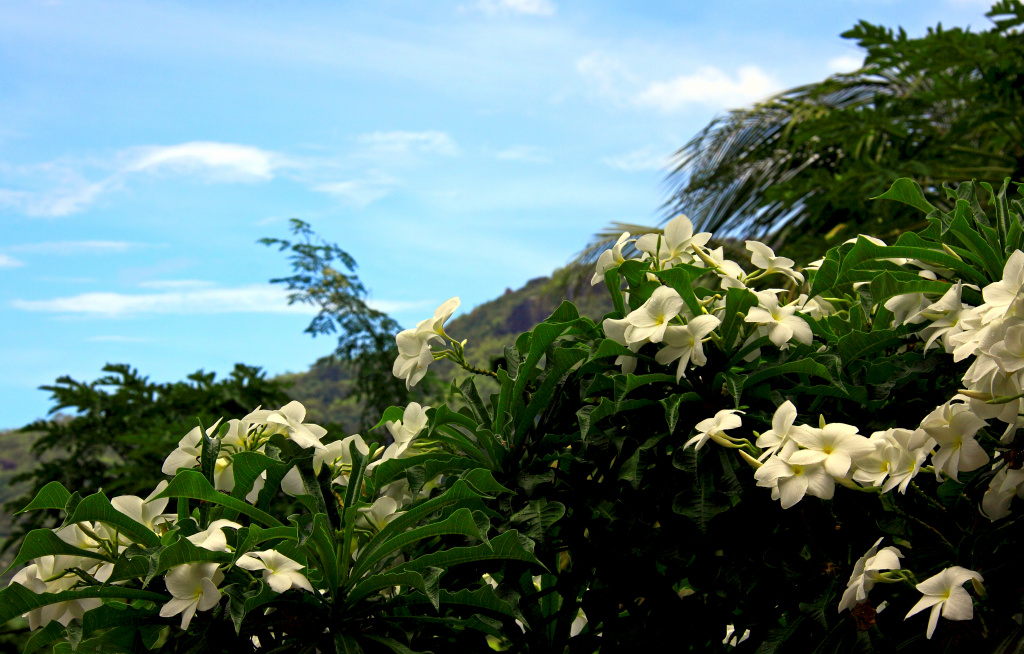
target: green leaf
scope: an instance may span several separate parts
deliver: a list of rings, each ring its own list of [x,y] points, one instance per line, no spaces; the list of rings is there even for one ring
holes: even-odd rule
[[[627,312],[625,306],[621,289],[622,279],[618,271],[618,267],[605,271],[604,280],[612,300],[614,310],[619,313],[620,317],[625,316]]]
[[[247,614],[257,608],[274,600],[280,595],[275,592],[260,579],[257,588],[246,592],[239,584],[232,584],[222,588],[222,592],[229,597],[228,611],[236,630],[236,634],[239,634],[243,621]]]
[[[693,391],[681,394],[676,394],[660,400],[659,403],[663,406],[669,434],[673,434],[678,421],[680,404],[687,402],[698,402],[702,400],[701,396]]]
[[[572,367],[586,358],[589,351],[581,348],[568,348],[560,347],[555,349],[551,362],[546,371],[544,380],[518,419],[517,423],[516,442],[521,441],[522,437],[534,424],[534,420],[541,411],[545,409],[553,398],[561,382],[570,371]]]
[[[966,217],[972,214],[969,204],[964,199],[957,202],[955,215],[950,225],[950,231],[954,233],[975,256],[976,262],[983,266],[989,278],[994,281],[1001,279],[1004,259],[972,226]]]
[[[148,528],[116,510],[102,492],[98,492],[83,499],[75,508],[72,514],[65,519],[64,524],[83,522],[101,522],[114,527],[121,533],[127,536],[133,541],[151,548],[160,544],[159,537]],[[198,471],[193,473],[202,476]]]
[[[14,583],[0,590],[0,624],[35,609],[55,603],[73,600],[93,598],[141,599],[158,602],[162,604],[171,599],[166,595],[148,591],[115,586],[97,587],[54,593],[35,593],[18,583]]]
[[[173,478],[167,488],[154,499],[168,497],[185,498],[209,502],[243,514],[265,525],[273,527],[282,527],[282,523],[269,514],[250,505],[246,502],[216,491],[199,471],[181,469]]]
[[[314,545],[321,563],[321,569],[331,597],[336,593],[340,583],[340,575],[337,550],[337,545],[334,538],[334,531],[329,523],[326,514],[316,514],[313,518],[313,531],[310,538]]]
[[[29,654],[57,640],[65,637],[65,627],[58,621],[52,620],[44,627],[35,631],[24,645],[23,654]]]
[[[473,377],[472,376],[467,378],[457,387],[458,391],[466,400],[469,407],[473,413],[477,423],[482,424],[487,423],[489,418],[486,407],[480,394]]]
[[[445,569],[458,564],[480,561],[507,560],[517,560],[543,566],[530,551],[525,550],[516,530],[510,530],[490,540],[489,544],[484,544],[466,547],[456,547],[446,550],[421,556],[398,566],[392,571],[419,570],[429,567],[437,567]]]
[[[744,388],[749,389],[766,380],[785,374],[806,374],[816,376],[831,382],[833,379],[827,368],[823,365],[811,359],[799,359],[781,364],[770,366],[754,372],[746,377]]]
[[[49,529],[36,529],[28,533],[23,542],[18,555],[7,569],[5,573],[36,558],[51,555],[63,555],[76,556],[103,561],[109,560],[104,556],[97,552],[78,548],[71,545],[62,540],[56,533]]]
[[[601,419],[614,414],[639,408],[654,404],[653,400],[641,399],[635,399],[627,400],[617,403],[610,398],[602,397],[598,404],[587,404],[576,412],[581,434],[580,438],[586,438],[593,428]]]
[[[267,471],[267,479],[257,498],[256,506],[264,511],[276,495],[281,481],[287,472],[292,468],[294,464],[275,460],[262,453],[245,451],[236,453],[232,458],[232,468],[234,483],[230,496],[242,501],[252,490],[255,480]]]
[[[933,205],[926,200],[920,186],[914,181],[908,178],[898,178],[891,186],[889,190],[882,194],[871,199],[875,200],[880,199],[893,200],[908,205],[917,209],[926,214],[938,210]]]
[[[983,286],[988,284],[987,278],[968,264],[940,249],[896,245],[892,246],[880,246],[859,235],[857,242],[842,261],[839,284],[855,281],[852,277],[852,273],[870,263],[895,258],[916,259],[955,271],[965,280]]]
[[[513,493],[513,491],[505,487],[495,480],[491,471],[483,468],[475,468],[464,473],[460,478],[470,485],[477,493],[486,494]]]
[[[895,330],[877,330],[870,332],[854,331],[840,338],[838,342],[838,354],[843,363],[844,367],[848,366],[852,361],[883,349],[900,344],[903,340]]]
[[[726,293],[726,308],[718,331],[726,348],[731,348],[735,340],[740,327],[744,323],[744,318],[750,308],[758,305],[758,298],[753,292],[745,288],[729,288]]]
[[[565,515],[566,510],[564,505],[559,502],[550,502],[545,498],[541,498],[529,501],[523,509],[511,516],[510,521],[522,533],[538,541],[544,540],[544,536],[551,526]]]
[[[383,637],[370,634],[363,634],[362,637],[380,644],[386,647],[396,654],[422,654],[417,652],[404,645],[398,641],[391,638]]]
[[[576,321],[555,323],[545,322],[538,325],[530,332],[529,345],[523,362],[520,366],[518,373],[511,391],[511,401],[521,397],[525,389],[531,373],[552,343],[574,325]],[[520,426],[522,422],[522,417],[516,418],[517,434],[521,435]]]
[[[820,295],[826,291],[832,289],[836,284],[840,270],[840,260],[841,258],[840,249],[837,247],[829,250],[824,258],[822,263],[814,275],[813,281],[809,293],[809,298],[813,298]]]
[[[628,394],[637,389],[647,385],[664,383],[665,384],[670,384],[674,390],[678,385],[675,376],[670,374],[656,373],[641,375],[617,375],[613,376],[615,408],[616,412],[621,411],[622,404]]]
[[[394,422],[401,421],[404,415],[405,407],[391,406],[385,410],[379,422],[375,426],[371,428],[371,431],[375,430],[383,426],[388,422]]]
[[[438,583],[442,570],[435,568],[428,568],[424,574],[413,571],[395,571],[374,575],[362,581],[351,591],[346,599],[347,604],[352,605],[364,598],[383,589],[396,586],[406,586],[418,589],[437,610],[439,602]]]
[[[354,578],[360,577],[375,564],[392,553],[414,542],[442,535],[461,535],[471,537],[477,540],[486,542],[484,536],[480,532],[476,521],[469,508],[460,508],[443,521],[432,523],[400,533],[376,546],[372,551],[364,551],[361,555],[352,574]]]
[[[44,486],[37,494],[29,504],[15,514],[16,515],[29,511],[43,509],[64,509],[71,495],[60,482],[55,481],[51,481]]]
[[[653,273],[666,284],[678,292],[690,311],[695,315],[700,315],[704,312],[695,295],[692,284],[693,280],[708,272],[706,269],[696,267],[685,264],[678,264],[669,269]]]
[[[894,296],[912,293],[944,294],[952,285],[946,282],[928,280],[914,275],[914,279],[906,280],[899,280],[890,272],[886,271],[880,274],[871,281],[870,288],[872,302],[880,307],[887,301]]]

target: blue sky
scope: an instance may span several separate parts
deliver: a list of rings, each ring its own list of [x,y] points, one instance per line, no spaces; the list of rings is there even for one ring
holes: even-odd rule
[[[565,263],[602,227],[612,221],[654,223],[665,198],[664,165],[670,154],[719,112],[859,64],[860,51],[837,36],[861,19],[907,29],[913,36],[938,23],[987,29],[987,3],[964,1],[874,1],[572,2],[560,0],[457,0],[453,2],[124,2],[0,0],[0,413],[0,427],[16,427],[47,413],[50,398],[37,388],[63,374],[93,380],[106,362],[128,362],[155,380],[174,381],[200,368],[225,373],[237,362],[260,365],[272,373],[301,370],[332,349],[332,340],[303,335],[309,311],[290,306],[268,280],[288,273],[284,256],[254,243],[260,236],[286,237],[288,217],[302,218],[354,256],[375,304],[409,326],[457,294],[464,311]]]

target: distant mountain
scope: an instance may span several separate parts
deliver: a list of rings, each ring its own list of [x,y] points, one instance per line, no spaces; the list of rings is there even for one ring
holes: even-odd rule
[[[557,286],[550,276],[531,279],[519,290],[506,289],[500,297],[480,305],[446,325],[446,332],[454,338],[467,339],[466,354],[471,365],[490,370],[493,360],[503,356],[504,346],[511,346],[520,333],[527,331],[549,316],[564,298],[570,299],[583,315],[598,320],[611,310],[611,303],[604,285],[575,287],[571,285]],[[306,372],[284,375],[278,378],[292,383],[289,394],[304,404],[310,420],[321,424],[336,423],[348,433],[353,433],[358,424],[359,406],[347,396],[352,381],[350,372],[339,365],[315,366]],[[464,378],[465,374],[449,361],[440,361],[432,366],[439,379],[446,382],[454,377]],[[562,279],[565,270],[554,272],[554,279]],[[480,390],[485,394],[490,390],[485,383]]]

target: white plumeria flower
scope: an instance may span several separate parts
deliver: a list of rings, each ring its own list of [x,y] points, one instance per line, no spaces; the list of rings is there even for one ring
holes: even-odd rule
[[[256,551],[240,556],[236,562],[237,566],[252,571],[263,571],[262,579],[274,592],[281,593],[293,588],[314,592],[313,588],[306,577],[299,571],[303,569],[303,565],[272,549],[263,551]]]
[[[216,562],[200,562],[173,567],[165,577],[165,585],[173,598],[162,607],[159,614],[162,617],[171,617],[178,614],[182,614],[181,629],[186,630],[197,610],[204,611],[211,609],[219,603],[221,593],[217,585],[223,577]]]
[[[671,320],[680,314],[684,307],[684,303],[678,292],[668,286],[659,286],[645,303],[625,317],[629,325],[625,331],[625,338],[627,343],[646,342],[658,343],[662,340]]]
[[[271,411],[266,418],[267,433],[280,433],[304,448],[312,447],[319,450],[325,448],[319,440],[327,433],[325,428],[318,425],[302,422],[305,418],[306,411],[303,405],[297,401],[293,401],[276,411]]]
[[[822,464],[827,473],[838,479],[845,478],[855,460],[870,455],[874,452],[874,446],[864,437],[858,434],[858,428],[844,423],[829,423],[817,428],[807,427],[792,435],[792,439],[806,449],[795,452],[789,457],[789,463],[800,465]]]
[[[751,262],[756,267],[764,270],[766,274],[777,273],[784,274],[798,284],[804,283],[804,278],[802,274],[792,269],[795,263],[792,259],[784,257],[777,257],[770,247],[758,241],[748,240],[745,247],[752,253]]]
[[[921,293],[909,293],[893,296],[884,303],[884,307],[894,314],[892,326],[895,328],[904,324],[918,324],[923,322],[927,319],[921,313],[933,304]]]
[[[436,309],[433,317],[420,322],[417,326],[416,330],[420,338],[434,338],[443,339],[444,335],[444,324],[452,316],[454,312],[460,305],[460,298],[456,296],[447,300]]]
[[[684,444],[684,448],[693,444],[698,451],[710,439],[723,443],[729,443],[725,434],[726,430],[738,428],[742,425],[742,420],[738,414],[743,412],[735,409],[719,410],[714,417],[703,420],[695,425],[698,434],[690,439]]]
[[[1007,517],[1011,514],[1010,506],[1014,497],[1024,498],[1024,469],[1012,469],[1004,466],[994,475],[982,499],[981,509],[983,514],[993,522]]]
[[[628,231],[622,233],[613,247],[601,253],[596,263],[595,272],[591,281],[592,286],[604,281],[605,273],[609,270],[624,263],[625,259],[622,255],[622,249],[629,241],[630,234]]]
[[[802,293],[793,304],[798,310],[816,320],[820,320],[824,317],[834,314],[837,310],[831,303],[819,296],[811,298]]]
[[[783,350],[788,348],[789,341],[794,340],[809,346],[813,340],[812,330],[805,320],[795,314],[797,309],[795,305],[788,305],[780,306],[777,297],[773,294],[758,294],[759,300],[759,306],[750,308],[745,318],[745,322],[768,326],[768,335],[773,344]]]
[[[226,519],[219,519],[213,521],[207,529],[186,537],[188,541],[197,547],[213,551],[227,552],[229,549],[223,529],[227,528],[240,529],[242,525]]]
[[[736,634],[736,630],[733,624],[726,625],[726,635],[722,642],[723,645],[734,647],[748,639],[750,635],[750,630],[746,629],[741,636]]]
[[[393,366],[393,376],[406,380],[407,389],[411,389],[425,376],[429,366],[435,360],[429,343],[417,337],[415,330],[405,330],[397,335],[399,354]]]
[[[962,303],[961,299],[963,283],[957,281],[939,300],[920,311],[920,315],[933,323],[921,331],[921,336],[926,339],[925,352],[940,338],[946,353],[953,353],[955,345],[952,339],[964,331],[960,318],[973,308]]]
[[[709,267],[719,276],[719,280],[723,288],[746,288],[742,280],[745,275],[744,271],[738,263],[725,258],[723,246],[715,249],[704,250],[699,248],[694,249],[700,257],[692,263],[698,267]]]
[[[1008,259],[1004,266],[1002,280],[986,286],[982,292],[986,310],[982,320],[985,324],[1007,316],[1019,316],[1024,317],[1024,279],[1024,252],[1016,250]]]
[[[79,580],[77,576],[66,572],[70,567],[82,567],[83,558],[78,556],[45,556],[35,559],[34,563],[20,570],[9,583],[17,583],[36,593],[57,593],[76,589]],[[53,603],[30,611],[23,615],[28,619],[30,629],[34,630],[55,620],[66,627],[74,619],[82,619],[85,612],[101,605],[101,600],[89,598]]]
[[[777,454],[786,443],[790,441],[792,435],[800,432],[805,428],[801,426],[795,426],[794,423],[798,415],[796,407],[791,401],[787,400],[776,409],[772,421],[772,429],[760,434],[755,443],[757,447],[764,450],[759,459],[762,460],[773,454]]]
[[[786,447],[781,453],[770,457],[754,474],[758,486],[772,488],[773,499],[779,499],[784,510],[798,503],[807,494],[824,499],[831,499],[834,494],[835,482],[833,477],[826,472],[822,464],[801,465],[789,463],[788,459],[790,455]]]
[[[629,322],[625,319],[605,319],[602,324],[606,337],[626,347],[636,353],[647,341],[637,341],[630,343],[626,340],[625,333],[630,326]],[[615,365],[620,365],[622,374],[631,374],[635,369],[638,361],[636,357],[625,355],[619,355],[615,360]]]
[[[371,527],[378,532],[386,526],[386,525],[399,516],[402,512],[397,511],[398,507],[396,500],[390,497],[385,496],[377,499],[371,506],[358,509],[360,517],[356,524],[365,528]]]
[[[352,467],[350,444],[355,443],[356,449],[364,456],[369,455],[369,447],[358,433],[341,440],[328,443],[323,450],[317,450],[314,454],[312,465],[314,474],[319,475],[322,468],[325,464],[331,468],[334,475],[332,483],[343,485],[347,485]],[[281,490],[289,495],[294,496],[307,494],[298,467],[292,467],[281,481]]]
[[[162,480],[156,487],[145,499],[135,496],[128,495],[115,497],[110,500],[112,506],[117,510],[155,532],[159,525],[173,521],[175,514],[163,514],[170,498],[153,499],[164,491],[168,485],[167,480]]]
[[[956,480],[959,471],[972,471],[986,464],[990,457],[975,439],[976,432],[989,423],[974,414],[969,404],[947,402],[925,417],[920,426],[941,448],[931,457],[937,479],[941,481],[941,472]]]
[[[199,466],[199,458],[202,452],[202,432],[199,426],[196,426],[185,435],[179,442],[177,448],[168,455],[162,466],[163,474],[173,476],[181,468],[191,468]],[[211,436],[216,432],[220,419],[215,424],[206,430],[207,436]]]
[[[1004,373],[1014,373],[1024,369],[1024,322],[1016,321],[1006,328],[1003,338],[988,350],[988,354]]]
[[[685,371],[691,360],[695,367],[706,365],[707,360],[702,344],[702,339],[721,324],[720,318],[710,315],[702,315],[693,318],[684,326],[670,326],[666,329],[663,340],[665,345],[655,356],[656,362],[665,365],[679,359],[676,374],[677,383],[685,375]]]
[[[413,401],[406,408],[403,413],[403,419],[396,421],[388,421],[384,424],[391,434],[394,440],[385,450],[380,460],[376,463],[396,458],[402,458],[409,450],[414,440],[426,426],[428,421],[426,411],[430,406],[423,406]]]
[[[651,233],[639,237],[636,242],[636,249],[646,253],[664,263],[688,263],[693,260],[693,245],[704,246],[711,238],[711,233],[702,233],[694,234],[692,222],[684,215],[680,215],[669,221],[665,226],[663,234]],[[658,246],[660,240],[660,249]]]
[[[905,494],[907,488],[914,477],[920,472],[920,468],[934,443],[923,430],[912,431],[904,429],[895,428],[880,432],[875,432],[868,442],[876,449],[872,454],[858,458],[852,478],[856,481],[882,487],[882,492],[887,492],[898,487],[901,494]]]
[[[839,613],[847,609],[851,609],[858,603],[865,601],[868,593],[873,587],[879,576],[879,572],[884,570],[900,569],[900,560],[903,556],[899,549],[891,546],[884,548],[879,552],[877,549],[884,537],[878,539],[873,545],[856,563],[838,608]]]
[[[984,578],[978,573],[959,566],[952,566],[915,586],[924,595],[907,614],[906,619],[928,608],[931,608],[926,636],[929,640],[934,633],[940,614],[948,620],[969,620],[973,618],[973,602],[966,590],[961,587],[963,583],[972,579],[980,583]]]

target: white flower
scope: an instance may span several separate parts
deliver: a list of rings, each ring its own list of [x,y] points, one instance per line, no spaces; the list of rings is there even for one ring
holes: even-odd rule
[[[679,358],[676,374],[677,383],[685,374],[686,367],[692,361],[695,366],[703,366],[707,361],[702,345],[702,339],[721,324],[720,318],[709,315],[703,315],[692,318],[685,326],[670,326],[666,329],[663,340],[665,345],[654,357],[659,364],[666,365]]]
[[[355,443],[357,450],[364,456],[369,455],[369,447],[358,433],[341,440],[328,443],[323,450],[317,450],[314,454],[312,465],[314,474],[319,475],[324,463],[330,467],[334,476],[331,482],[341,485],[347,485],[352,466],[352,461],[350,451],[350,444]],[[297,467],[292,467],[284,477],[281,484],[282,491],[289,495],[294,496],[306,494],[304,485]]]
[[[303,423],[306,411],[303,405],[297,401],[291,401],[279,410],[269,412],[265,419],[267,432],[272,434],[278,433],[297,443],[301,448],[309,448],[322,449],[326,447],[319,441],[327,432],[323,427],[313,424]]]
[[[416,330],[406,330],[399,333],[396,338],[398,345],[399,354],[393,366],[393,376],[406,380],[407,389],[411,389],[425,376],[429,366],[434,360],[433,353],[428,342],[417,337]]]
[[[907,614],[905,620],[927,608],[931,608],[926,636],[929,640],[933,636],[940,614],[950,620],[969,620],[973,618],[973,602],[967,591],[962,588],[963,583],[971,579],[981,583],[984,579],[979,573],[957,566],[952,566],[915,586],[924,595]]]
[[[987,310],[983,318],[985,324],[1006,316],[1024,316],[1024,294],[1021,289],[1024,285],[1024,252],[1016,250],[1008,259],[1004,266],[1002,280],[985,287],[982,292]]]
[[[693,258],[693,245],[704,246],[711,238],[711,233],[702,233],[694,234],[692,222],[685,215],[680,215],[669,221],[664,228],[664,234],[650,233],[639,237],[636,242],[636,248],[646,253],[664,263],[689,263]],[[657,246],[660,240],[660,248]]]
[[[690,439],[684,444],[684,448],[695,444],[695,450],[699,450],[710,438],[721,443],[729,443],[728,438],[725,434],[725,430],[739,428],[742,424],[742,420],[738,414],[743,412],[733,409],[718,411],[714,417],[703,420],[695,425],[698,434]]]
[[[759,459],[764,459],[771,455],[778,453],[781,449],[791,438],[793,434],[799,433],[805,428],[801,426],[793,426],[798,414],[796,407],[791,401],[787,400],[777,408],[772,421],[772,429],[760,434],[755,444],[764,450]]]
[[[790,340],[795,340],[806,345],[810,345],[813,339],[813,334],[811,329],[804,319],[794,314],[798,308],[794,305],[779,306],[778,299],[774,294],[758,294],[759,300],[759,306],[750,308],[745,318],[745,322],[765,325],[769,327],[768,335],[771,341],[781,349],[787,349]]]
[[[591,281],[592,286],[604,280],[605,273],[612,268],[622,264],[625,260],[622,255],[622,248],[629,242],[630,232],[623,232],[613,247],[601,253],[596,263],[596,269]]]
[[[807,494],[824,499],[830,499],[834,496],[835,480],[825,470],[822,464],[803,465],[791,464],[787,459],[789,455],[785,450],[778,455],[771,456],[754,474],[758,486],[773,488],[773,499],[780,499],[782,509],[789,508],[797,503]]]
[[[1002,371],[1008,373],[1013,373],[1024,369],[1024,322],[1016,322],[1005,330],[1004,337],[991,348],[988,353],[995,361]]]
[[[608,338],[628,348],[632,351],[636,353],[645,342],[641,341],[630,343],[626,340],[625,333],[630,326],[629,322],[625,319],[609,319],[604,320],[602,324],[605,333]],[[621,366],[622,374],[630,374],[635,370],[637,363],[637,358],[632,356],[624,355],[619,355],[616,359],[614,363]]]
[[[213,521],[206,530],[197,533],[187,537],[187,540],[197,547],[213,551],[218,551],[225,552],[229,551],[225,534],[223,532],[224,528],[240,529],[242,525],[226,519],[219,519]]]
[[[263,571],[262,579],[274,592],[281,593],[293,588],[314,592],[312,587],[307,578],[300,571],[304,567],[297,562],[272,549],[264,551],[256,551],[240,556],[236,562],[239,567],[252,571]]]
[[[668,286],[659,286],[645,303],[625,317],[629,325],[625,331],[625,338],[628,344],[648,341],[654,343],[660,342],[663,338],[670,321],[681,313],[684,303],[678,292]]]
[[[904,557],[898,548],[890,546],[877,553],[877,549],[884,537],[877,540],[864,556],[860,557],[856,563],[838,609],[840,613],[846,609],[852,609],[856,603],[862,602],[867,599],[867,593],[871,590],[879,576],[879,571],[896,569],[900,568],[899,558]]]
[[[460,306],[460,298],[456,296],[447,300],[443,303],[435,310],[433,318],[422,321],[417,325],[417,332],[421,334],[421,338],[435,337],[442,339],[444,335],[444,324],[453,314],[456,309]]]
[[[356,524],[364,528],[372,528],[377,531],[381,530],[389,523],[403,513],[397,511],[398,507],[398,503],[391,497],[384,496],[379,498],[369,507],[365,507],[358,509],[360,517]]]
[[[750,635],[750,630],[746,629],[741,636],[735,634],[736,630],[733,624],[726,625],[726,635],[722,642],[723,645],[727,645],[734,647],[748,639]]]
[[[804,279],[802,274],[793,270],[795,263],[792,259],[784,257],[777,257],[770,247],[757,241],[747,240],[746,245],[747,249],[752,252],[751,261],[754,266],[764,270],[766,274],[781,273],[794,280],[798,284],[803,283]]]
[[[840,479],[845,478],[855,459],[870,455],[874,452],[874,446],[864,437],[857,433],[857,427],[841,423],[830,423],[818,428],[806,427],[799,432],[792,435],[793,440],[806,449],[795,452],[789,457],[789,463],[800,465],[822,464],[828,474]]]
[[[884,307],[894,314],[893,323],[894,328],[904,324],[918,324],[925,321],[925,317],[920,313],[932,305],[923,293],[910,293],[893,296],[884,303]]]
[[[81,567],[83,559],[79,557],[67,556],[44,556],[36,559],[34,563],[20,570],[9,583],[17,583],[35,593],[56,593],[76,589],[78,577],[65,571],[70,567]],[[91,598],[54,603],[34,609],[25,614],[29,622],[30,629],[34,630],[55,620],[66,627],[73,619],[82,619],[85,612],[101,605],[101,600]]]
[[[1004,466],[994,475],[982,499],[981,509],[983,514],[993,522],[1011,515],[1010,506],[1014,497],[1024,497],[1024,469],[1012,469]]]
[[[191,430],[180,440],[177,448],[168,455],[163,464],[162,469],[163,474],[172,476],[181,468],[192,468],[198,466],[202,450],[202,431],[198,425]],[[207,436],[212,436],[219,425],[220,419],[215,424],[206,430]]]
[[[218,569],[218,564],[214,562],[186,564],[174,567],[165,577],[165,584],[173,598],[162,607],[159,614],[162,617],[169,617],[182,613],[181,628],[186,630],[197,610],[203,611],[211,609],[219,603],[221,593],[216,586],[224,576]]]
[[[951,354],[955,348],[954,338],[964,331],[960,318],[973,308],[961,303],[962,282],[957,282],[939,300],[920,311],[921,316],[934,322],[921,331],[921,336],[926,339],[925,352],[929,349],[934,342],[940,338],[946,352]]]
[[[692,263],[698,267],[709,267],[719,276],[719,280],[723,288],[737,287],[742,289],[747,286],[741,281],[744,276],[744,271],[738,263],[725,258],[723,246],[712,250],[694,249],[700,257]]]
[[[958,471],[969,471],[977,469],[989,461],[989,456],[975,439],[976,432],[987,423],[972,412],[971,407],[967,404],[947,402],[925,417],[920,426],[941,448],[933,455],[932,460],[937,479],[941,480],[941,472],[945,472],[951,479],[957,480]]]
[[[164,479],[157,486],[145,499],[135,496],[118,496],[109,500],[115,509],[150,529],[155,531],[158,525],[168,522],[173,521],[174,514],[163,514],[170,498],[152,499],[164,491],[169,483]]]
[[[794,305],[798,310],[816,320],[833,314],[837,311],[833,305],[819,296],[810,299],[806,294],[800,294],[797,299]]]

